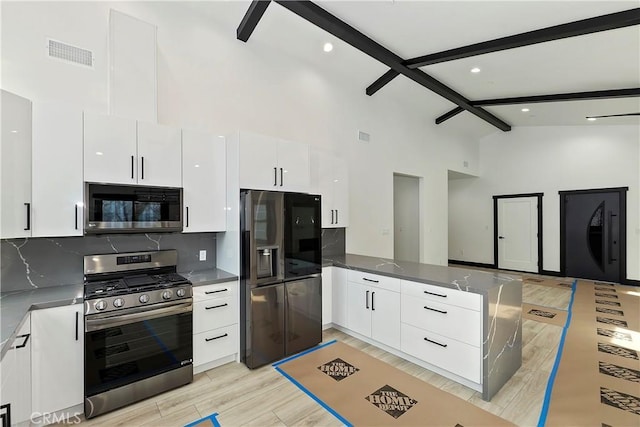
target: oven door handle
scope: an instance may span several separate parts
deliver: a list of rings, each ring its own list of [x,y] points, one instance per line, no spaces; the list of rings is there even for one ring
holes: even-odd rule
[[[144,310],[129,314],[111,313],[103,315],[91,315],[85,317],[85,332],[91,332],[141,321],[149,320],[167,316],[192,312],[193,304],[190,298],[188,302],[174,303],[170,303],[161,307],[148,308]]]

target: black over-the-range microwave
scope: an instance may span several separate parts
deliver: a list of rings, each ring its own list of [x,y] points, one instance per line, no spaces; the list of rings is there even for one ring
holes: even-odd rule
[[[85,183],[85,234],[124,233],[147,232],[167,232],[182,231],[183,227],[182,215],[183,193],[182,188],[141,186],[92,183]]]

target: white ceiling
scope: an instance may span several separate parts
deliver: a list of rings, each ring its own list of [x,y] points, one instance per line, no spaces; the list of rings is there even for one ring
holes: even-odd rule
[[[337,17],[402,57],[410,58],[546,27],[639,7],[640,1],[482,1],[396,1],[320,1],[316,3]],[[640,25],[498,52],[428,66],[421,69],[471,100],[493,98],[640,87]],[[310,63],[319,70],[332,74],[363,91],[389,68],[274,3],[269,6],[249,41],[265,46],[274,54],[289,55]],[[529,113],[520,112],[524,105],[485,107],[492,113],[513,126],[640,124],[640,117],[609,118],[587,123],[585,116],[640,112],[640,97],[613,100],[577,101],[527,105]],[[401,75],[372,96],[400,102],[425,115],[425,120],[432,120],[456,106]],[[439,126],[459,126],[485,134],[497,130],[470,113],[464,112]],[[239,2],[234,5],[239,15],[236,27],[250,2]],[[334,43],[334,50],[328,54],[322,53],[322,44],[327,41]],[[468,70],[478,66],[482,71],[474,75]]]

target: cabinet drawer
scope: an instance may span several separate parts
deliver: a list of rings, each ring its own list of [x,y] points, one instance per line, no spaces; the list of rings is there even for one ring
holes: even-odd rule
[[[237,324],[228,326],[196,334],[193,336],[193,363],[195,367],[233,354],[237,352]]]
[[[237,286],[237,282],[233,281],[227,282],[193,287],[193,296],[195,301],[201,301],[207,299],[227,297],[234,294],[235,289]]]
[[[441,303],[449,304],[477,311],[481,311],[482,305],[482,296],[478,294],[461,291],[454,289],[415,282],[407,281],[402,280],[402,293],[405,294]]]
[[[237,322],[236,317],[236,303],[233,297],[217,298],[209,300],[201,301],[195,303],[193,309],[193,333],[198,333],[209,330],[229,325]]]
[[[348,281],[365,285],[377,287],[396,292],[400,292],[400,279],[357,271],[349,270],[347,277]]]
[[[482,340],[482,324],[480,312],[451,305],[402,294],[402,306],[401,319],[404,323],[460,341],[480,348]]]
[[[401,350],[406,353],[476,383],[481,383],[481,366],[482,354],[480,348],[468,345],[445,337],[435,333],[425,331],[410,325],[402,323],[401,328]]]

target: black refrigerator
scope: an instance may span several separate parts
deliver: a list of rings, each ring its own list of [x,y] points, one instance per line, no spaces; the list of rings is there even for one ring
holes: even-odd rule
[[[241,305],[241,360],[250,368],[255,368],[278,360],[317,345],[322,339],[321,222],[321,200],[319,195],[251,190],[243,190],[240,195],[241,203],[241,275],[240,279]]]

